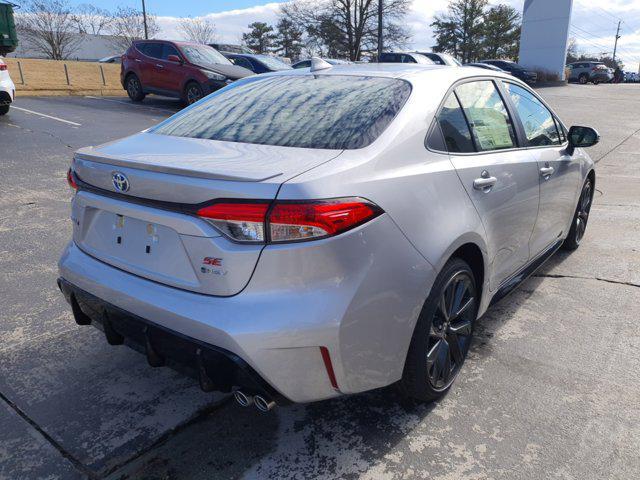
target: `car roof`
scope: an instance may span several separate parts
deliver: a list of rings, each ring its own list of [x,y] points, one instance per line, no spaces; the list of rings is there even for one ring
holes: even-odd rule
[[[414,82],[431,81],[440,81],[448,83],[453,83],[461,79],[480,76],[485,77],[494,77],[514,80],[514,77],[505,73],[474,67],[465,67],[429,64],[383,63],[368,63],[364,64],[347,64],[337,65],[312,72],[306,69],[295,69],[263,74],[261,77],[289,75],[335,75],[368,76],[404,79]]]

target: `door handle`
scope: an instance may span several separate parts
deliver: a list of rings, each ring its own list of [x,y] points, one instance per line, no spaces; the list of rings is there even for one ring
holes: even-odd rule
[[[548,166],[544,166],[546,167],[541,167],[539,171],[540,171],[541,177],[542,175],[545,179],[549,177],[553,174],[555,170],[554,167]]]
[[[161,64],[156,64],[156,67],[160,69],[162,69],[165,67]]]
[[[482,190],[486,192],[490,191],[491,187],[493,187],[497,182],[497,178],[489,175],[488,171],[483,171],[481,178],[478,178],[473,181],[473,185],[474,189],[478,190]]]

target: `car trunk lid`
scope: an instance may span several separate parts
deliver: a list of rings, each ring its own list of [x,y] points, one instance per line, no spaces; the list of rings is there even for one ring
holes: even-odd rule
[[[274,199],[281,184],[290,178],[338,156],[340,151],[269,146],[184,138],[144,133],[98,147],[82,149],[75,156],[72,167],[81,187],[73,202],[72,215],[75,243],[88,254],[122,270],[168,285],[205,294],[227,296],[239,293],[249,281],[263,247],[259,244],[242,244],[231,241],[205,220],[196,216],[197,206],[214,200],[233,199]],[[114,179],[117,174],[126,180],[126,188],[119,190]]]

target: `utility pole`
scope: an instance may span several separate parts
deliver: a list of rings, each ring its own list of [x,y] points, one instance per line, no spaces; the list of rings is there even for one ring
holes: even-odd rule
[[[619,21],[618,24],[616,33],[615,38],[614,48],[613,53],[613,63],[616,64],[616,55],[618,39],[620,38],[619,32],[620,32],[621,21]]]
[[[145,39],[148,39],[148,31],[147,20],[146,11],[145,0],[142,0],[142,9],[143,17],[144,29]]]
[[[381,56],[383,52],[383,0],[378,0],[378,46],[377,50],[378,58],[379,63]]]

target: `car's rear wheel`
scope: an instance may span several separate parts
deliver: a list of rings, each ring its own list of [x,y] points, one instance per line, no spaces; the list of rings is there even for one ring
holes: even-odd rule
[[[594,192],[592,179],[588,177],[583,186],[576,210],[574,216],[570,230],[567,237],[563,243],[562,248],[566,250],[574,250],[578,248],[585,234]]]
[[[132,101],[137,102],[141,102],[145,97],[142,86],[138,77],[134,74],[130,74],[127,78],[125,84],[128,96]]]
[[[596,79],[591,82],[595,85],[597,85],[601,82],[600,81]]]
[[[10,105],[0,105],[0,116],[4,115],[8,113],[10,108]]]
[[[405,396],[422,401],[432,401],[445,394],[459,373],[470,347],[475,319],[479,301],[473,272],[466,262],[458,258],[450,259],[436,279],[431,292],[423,308],[416,325],[405,364],[403,375],[398,387]]]
[[[588,75],[583,73],[583,74],[580,75],[578,79],[579,83],[584,85],[588,83]]]
[[[198,83],[194,82],[189,82],[185,88],[184,99],[187,105],[191,105],[204,97],[204,93],[202,87]]]

